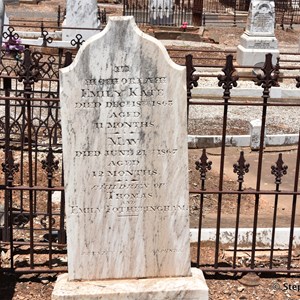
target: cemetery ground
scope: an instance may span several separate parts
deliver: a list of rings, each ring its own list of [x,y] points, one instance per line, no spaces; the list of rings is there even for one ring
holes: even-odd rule
[[[300,292],[297,290],[300,285],[300,278],[292,276],[288,277],[282,274],[276,275],[261,275],[260,280],[248,280],[243,284],[239,281],[244,274],[239,273],[235,275],[231,274],[220,274],[216,275],[212,274],[205,274],[207,284],[210,290],[210,299],[290,299],[300,299]],[[28,274],[17,276],[5,274],[0,275],[0,300],[16,299],[23,300],[30,300],[51,299],[51,294],[57,277],[57,273],[40,275]],[[204,33],[205,40],[213,42],[211,47],[228,47],[232,48],[238,44],[239,38],[243,31],[243,28],[228,28],[208,28]],[[299,44],[299,32],[297,28],[294,30],[283,31],[279,29],[276,33],[279,43],[287,49]],[[195,162],[201,155],[200,150],[189,150],[189,161],[190,187],[197,187],[199,184],[199,174],[195,169]],[[208,227],[216,226],[214,218],[218,201],[212,197],[206,200],[206,204],[205,219]],[[222,210],[222,217],[230,223],[230,214],[234,215],[235,203],[234,199],[225,198]],[[214,252],[214,246],[209,243],[204,243],[201,248],[203,254],[202,259],[213,264]],[[190,200],[190,204],[193,209],[191,212],[191,226],[196,228],[198,221],[198,217],[197,196],[191,196]],[[226,175],[232,173],[231,167],[227,165],[227,169],[224,184],[230,189],[237,189],[237,183],[233,175]],[[245,218],[245,223],[248,223],[246,218],[254,208],[251,199],[243,198],[242,214]],[[217,186],[219,178],[216,171],[212,170],[208,175],[208,188],[213,188]],[[260,209],[265,211],[265,216],[271,220],[272,212],[272,207],[268,205],[268,201],[262,201],[262,205]],[[270,150],[270,155],[283,150],[289,154],[296,150],[292,147],[286,147],[282,149],[275,148]],[[286,260],[287,254],[283,251],[275,254],[278,264]],[[224,260],[224,264],[228,263],[228,252],[226,252],[226,245],[222,245],[220,253]],[[217,159],[219,148],[207,150],[211,159]],[[298,266],[300,258],[300,252],[295,248],[294,255],[293,265]],[[237,161],[236,153],[242,149],[232,148],[228,151],[233,156],[232,163]],[[107,7],[108,15],[119,14],[119,5],[116,10],[111,6]],[[196,260],[195,246],[191,245],[192,262]],[[258,261],[263,265],[268,262],[262,253]],[[247,261],[247,256],[250,255],[246,251],[241,253],[241,260]],[[43,9],[47,6],[48,2],[41,2],[39,9]],[[0,249],[4,255],[8,248],[6,248]],[[283,216],[288,211],[282,210],[281,212]],[[50,1],[63,4],[64,1]],[[193,129],[196,133],[198,129],[196,125]],[[38,259],[43,261],[43,257],[41,254]],[[237,126],[235,130],[239,131],[241,126]],[[247,129],[243,123],[242,129]],[[46,177],[40,176],[46,180]],[[64,253],[62,257],[67,256]]]

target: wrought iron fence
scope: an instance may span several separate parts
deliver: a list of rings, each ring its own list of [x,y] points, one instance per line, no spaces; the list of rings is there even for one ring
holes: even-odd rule
[[[219,128],[222,133],[219,153],[221,161],[215,168],[211,161],[213,157],[208,154],[208,149],[202,148],[195,166],[199,174],[198,188],[191,189],[190,193],[195,195],[195,199],[198,217],[198,241],[194,246],[194,253],[193,264],[206,272],[266,272],[300,273],[299,267],[295,261],[298,255],[293,251],[299,247],[296,240],[299,237],[295,233],[298,214],[296,208],[300,193],[299,186],[300,152],[300,129],[298,124],[298,143],[293,149],[295,155],[291,165],[287,166],[284,161],[287,154],[279,151],[278,156],[271,165],[267,165],[264,161],[266,154],[264,143],[266,128],[267,111],[273,107],[282,107],[283,113],[285,108],[292,107],[298,110],[300,106],[299,101],[291,103],[287,100],[277,101],[270,101],[270,93],[272,88],[280,85],[279,80],[279,64],[272,66],[272,55],[268,54],[261,73],[252,77],[257,85],[262,87],[262,94],[261,101],[247,101],[231,99],[232,90],[238,85],[239,75],[233,64],[233,55],[228,55],[226,59],[226,65],[222,70],[224,74],[218,76],[218,84],[223,90],[222,100],[206,100],[193,97],[192,89],[198,85],[199,76],[194,75],[196,70],[191,55],[186,56],[187,73],[188,107],[195,106],[221,106],[223,110],[222,121]],[[259,142],[259,148],[255,154],[254,164],[249,164],[247,155],[241,147],[232,165],[232,174],[236,173],[236,185],[229,184],[225,179],[225,165],[228,160],[226,144],[226,138],[228,130],[228,118],[230,109],[237,106],[242,107],[260,107],[261,128]],[[288,243],[284,248],[286,255],[283,260],[278,261],[274,254],[279,248],[275,245],[279,222],[283,217],[279,215],[279,204],[283,200],[285,207],[290,207],[290,211],[285,215],[285,236],[288,236]],[[210,229],[215,232],[215,237],[210,240],[209,247],[202,240],[204,225],[204,217],[208,217],[207,213],[208,207],[212,206],[215,202],[215,225]],[[226,214],[223,209],[228,205],[231,224],[234,234],[226,246],[221,244],[222,221]],[[250,245],[241,245],[239,239],[241,228],[242,208],[245,204],[243,217],[247,216],[247,223],[253,225],[247,230],[253,234]],[[264,228],[269,223],[271,233],[268,245],[263,246],[258,243],[258,232],[263,223]],[[267,196],[267,207],[272,208],[270,218],[263,222],[259,221],[265,210],[261,208],[262,198]],[[247,174],[252,167],[256,171],[255,186],[250,187],[247,181]],[[263,175],[268,174],[273,177],[274,186],[267,190],[263,183]],[[300,88],[300,75],[294,78],[294,87]],[[212,178],[210,174],[211,170],[215,170],[215,181],[211,184]],[[205,253],[212,249],[212,259],[208,259]],[[265,260],[257,257],[257,253],[263,251]],[[247,252],[247,259],[241,259],[240,254]],[[229,249],[227,255],[223,254]]]
[[[1,236],[0,243],[2,253],[7,253],[6,257],[0,259],[0,271],[29,272],[42,272],[54,270],[66,270],[66,263],[64,259],[66,253],[65,246],[66,241],[64,219],[64,204],[60,115],[58,70],[71,62],[70,53],[60,49],[52,49],[50,54],[44,54],[45,46],[38,50],[36,46],[34,50],[25,49],[21,59],[16,59],[14,53],[1,52],[0,91],[0,136],[1,146],[4,150],[0,157],[2,165],[0,192],[0,232]],[[14,37],[13,30],[9,30],[10,38]]]
[[[187,3],[183,0],[174,5],[169,5],[167,1],[165,3],[157,5],[152,4],[149,0],[143,1],[134,1],[128,0],[124,1],[123,8],[123,16],[135,16],[135,22],[139,24],[148,25],[171,26],[181,26],[185,22],[192,25],[192,20],[193,10],[190,1]]]
[[[275,0],[276,20],[277,24],[280,24],[283,30],[285,26],[289,26],[292,29],[294,24],[299,24],[300,22],[300,2],[292,0],[288,1],[283,1]]]
[[[232,101],[231,92],[238,82],[239,76],[232,62],[232,56],[228,56],[223,71],[224,75],[218,76],[218,84],[224,91],[222,100],[212,101],[194,98],[193,89],[203,79],[195,74],[195,60],[190,55],[186,57],[187,75],[187,106],[218,106],[223,108],[223,115],[220,130],[222,131],[219,169],[217,168],[217,185],[214,189],[210,184],[210,170],[216,169],[210,162],[209,152],[204,148],[199,150],[199,158],[195,166],[199,174],[198,188],[191,188],[190,194],[196,196],[195,200],[198,218],[198,241],[193,247],[195,255],[192,262],[196,266],[207,272],[275,272],[296,273],[300,270],[293,267],[294,231],[297,215],[296,211],[299,189],[300,141],[296,150],[293,175],[287,174],[284,162],[285,156],[283,152],[270,168],[275,180],[274,189],[264,190],[262,184],[262,172],[265,167],[263,163],[265,152],[263,139],[266,126],[267,110],[273,106],[300,108],[300,103],[270,102],[270,92],[273,86],[279,84],[280,68],[279,64],[273,67],[269,55],[265,65],[262,69],[263,73],[254,77],[258,85],[263,87],[262,101]],[[0,258],[0,271],[21,272],[53,272],[66,271],[66,240],[64,218],[64,198],[60,120],[59,90],[58,69],[71,63],[72,59],[71,53],[61,49],[52,49],[50,54],[45,54],[46,46],[35,50],[26,49],[21,60],[6,56],[3,51],[0,69],[0,145],[4,150],[0,155],[2,167],[0,190],[0,247],[5,256]],[[238,105],[242,107],[246,106],[261,107],[261,118],[262,122],[260,144],[257,154],[257,166],[248,165],[246,152],[241,151],[232,167],[237,176],[236,188],[227,188],[224,175],[224,168],[227,157],[226,139],[228,124],[228,115],[230,108]],[[255,257],[258,250],[257,237],[260,213],[259,206],[263,195],[274,197],[269,200],[274,205],[271,229],[272,233],[271,244],[268,250],[269,263],[262,268]],[[278,217],[277,213],[279,200],[286,195],[291,203],[289,223],[289,242],[286,265],[276,268],[274,256],[276,250],[274,246]],[[251,260],[242,266],[238,258],[240,247],[238,238],[241,222],[241,209],[246,202],[251,204],[253,236],[249,252]],[[224,248],[221,241],[222,220],[224,216],[223,204],[232,202],[235,210],[234,227],[235,235],[230,252],[231,257],[225,268],[220,255]],[[211,200],[216,202],[215,228],[216,234],[213,244],[213,261],[208,261],[205,257],[206,246],[203,242],[202,233],[206,206]],[[253,167],[256,169],[256,187],[251,189],[246,183],[245,176],[248,170]],[[287,176],[292,177],[293,187],[283,188],[282,182]],[[295,86],[300,87],[300,75],[295,80]]]
[[[33,13],[26,11],[25,12],[21,11],[13,12],[11,17],[10,24],[4,24],[5,26],[9,26],[12,24],[17,25],[15,24],[19,24],[23,27],[27,27],[30,23],[29,27],[33,29],[38,26],[34,24],[41,24],[41,18],[43,18],[43,23],[47,23],[47,28],[57,28],[57,30],[61,29],[64,20],[66,16],[66,9],[62,9],[62,8],[59,4],[55,13],[43,12],[36,13],[36,12]],[[101,24],[106,24],[107,20],[106,9],[102,9],[98,6],[98,18]],[[24,20],[26,22],[24,25]]]
[[[250,3],[250,0],[243,0],[239,1],[235,0],[222,0],[218,1],[214,0],[203,0],[203,14],[205,15],[205,19],[203,25],[214,24],[216,25],[224,23],[223,20],[225,20],[229,24],[236,25],[236,21],[235,16],[240,16],[244,24],[246,15],[240,12],[248,12]],[[300,24],[300,4],[298,0],[292,0],[288,1],[284,0],[275,0],[275,9],[276,23],[282,27],[288,26],[292,28],[294,24]]]
[[[215,1],[213,0],[204,0],[204,10],[205,12],[218,13],[225,13],[229,11],[227,10],[232,10],[236,8],[236,7],[233,2],[234,1],[228,0]]]

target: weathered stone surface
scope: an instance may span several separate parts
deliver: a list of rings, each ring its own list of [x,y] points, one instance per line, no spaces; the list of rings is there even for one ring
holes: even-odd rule
[[[240,44],[237,48],[237,61],[240,66],[262,66],[265,60],[265,56],[268,52],[273,54],[272,61],[274,65],[279,54],[279,53],[277,40],[274,33],[275,19],[275,14],[274,1],[270,0],[251,0],[247,22],[246,30],[241,37]]]
[[[117,278],[132,278],[182,276],[190,276],[187,148],[185,68],[174,64],[170,59],[165,49],[157,40],[142,33],[136,26],[132,17],[115,17],[110,20],[104,31],[93,37],[82,46],[73,64],[61,71],[61,100],[66,201],[69,280],[93,280]]]
[[[260,148],[261,129],[262,124],[261,119],[255,119],[257,120],[252,120],[250,123],[250,146],[252,150],[259,150]],[[264,140],[264,147],[265,145],[265,138]]]
[[[190,300],[208,300],[208,289],[201,271],[193,268],[191,277],[167,278],[132,279],[116,280],[89,281],[83,282],[71,282],[67,280],[66,274],[59,276],[52,295],[52,300],[80,300],[84,299],[95,300],[103,299],[108,300],[171,300],[179,299]]]
[[[100,31],[96,29],[100,27],[100,24],[98,18],[98,11],[97,0],[67,0],[66,5],[66,18],[63,24],[63,27],[67,27],[78,28],[78,29],[63,28],[62,37],[63,41],[70,41],[76,39],[76,35],[80,34],[85,41],[90,37],[94,35]],[[87,28],[94,29],[96,30],[85,30],[81,28]]]
[[[5,4],[3,0],[0,0],[0,45],[2,45],[2,39],[3,29],[5,14]]]
[[[252,0],[250,4],[248,18],[247,17],[246,33],[249,35],[260,36],[258,35],[265,36],[274,36],[275,12],[275,5],[274,1],[270,0]]]

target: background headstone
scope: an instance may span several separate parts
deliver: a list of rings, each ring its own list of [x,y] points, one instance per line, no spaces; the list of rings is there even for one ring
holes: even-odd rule
[[[4,14],[4,21],[3,32],[6,32],[9,26],[9,18],[6,12]]]
[[[4,30],[5,16],[5,5],[4,0],[0,0],[0,45],[2,45],[2,35]]]
[[[162,44],[141,32],[137,27],[132,17],[115,17],[110,20],[104,31],[90,39],[81,48],[72,65],[62,70],[60,75],[63,142],[68,252],[68,281],[63,277],[59,279],[53,293],[53,299],[63,299],[68,293],[75,299],[93,299],[90,293],[99,293],[106,299],[184,299],[190,298],[207,299],[208,293],[200,270],[190,271],[190,255],[187,148],[185,68],[172,62]]]
[[[3,36],[2,38],[3,32],[5,32],[6,31],[9,23],[9,19],[5,11],[5,4],[19,4],[19,0],[0,0],[0,45],[2,45]],[[4,26],[5,25],[7,26]]]
[[[265,61],[265,55],[269,53],[273,54],[273,64],[275,64],[279,53],[277,40],[274,33],[275,21],[275,5],[273,0],[252,0],[250,4],[246,28],[246,30],[241,37],[240,44],[237,49],[237,61],[240,66],[262,66]]]
[[[100,31],[96,29],[100,26],[100,22],[98,19],[98,11],[97,0],[66,0],[66,17],[63,23],[63,27],[68,27],[77,28],[79,29],[75,29],[63,28],[62,33],[62,41],[70,41],[76,38],[76,34],[80,34],[85,41],[90,37],[94,35]],[[85,30],[81,28],[87,28],[94,29],[96,30]]]

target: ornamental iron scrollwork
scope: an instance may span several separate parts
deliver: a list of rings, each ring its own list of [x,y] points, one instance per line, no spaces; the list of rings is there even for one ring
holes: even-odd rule
[[[2,170],[7,176],[7,180],[8,184],[12,183],[13,182],[14,174],[18,172],[19,172],[19,163],[14,163],[14,160],[11,149],[10,151],[9,149],[5,163],[2,163]]]
[[[15,225],[20,228],[24,228],[24,227],[29,221],[29,216],[28,214],[20,213],[16,215],[15,214],[13,211],[13,225]]]
[[[278,87],[279,85],[278,78],[279,80],[280,72],[280,58],[278,55],[276,64],[274,70],[275,77],[276,75],[277,77],[277,82],[276,86]]]
[[[7,31],[2,34],[4,39],[5,39],[9,42],[10,41],[14,41],[18,39],[19,39],[19,34],[15,32],[15,31],[14,27],[11,27],[11,26],[7,28]]]
[[[49,36],[49,32],[46,30],[45,29],[43,23],[41,25],[41,34],[43,41],[42,45],[43,47],[47,47],[47,45],[52,43],[53,42],[53,38]]]
[[[48,72],[46,74],[45,72],[41,75],[43,75],[43,78],[55,79],[59,78],[59,70],[56,66],[56,59],[53,55],[49,55],[49,57],[47,59],[47,66],[49,66]]]
[[[50,217],[46,215],[45,215],[41,218],[40,223],[45,229],[48,229],[49,227],[49,221]],[[55,224],[55,220],[52,216],[51,221],[51,226],[54,226]]]
[[[239,77],[236,70],[233,65],[233,55],[229,54],[226,58],[226,64],[224,68],[222,70],[224,74],[225,75],[218,75],[218,86],[223,88],[224,90],[224,98],[228,98],[230,95],[230,91],[232,88],[237,86],[237,82],[239,78]]]
[[[282,153],[280,153],[277,160],[275,165],[271,166],[271,174],[275,176],[275,183],[276,185],[280,185],[282,181],[282,177],[287,174],[287,172],[288,166],[284,164],[284,162],[282,158]]]
[[[191,91],[193,88],[198,86],[198,82],[200,75],[198,75],[194,74],[196,70],[193,65],[193,57],[191,54],[187,54],[185,58],[186,58],[186,75],[187,91],[188,99],[192,98],[191,97]]]
[[[279,75],[272,63],[272,54],[270,53],[268,54],[266,54],[266,59],[264,65],[261,69],[262,70],[264,74],[258,74],[257,77],[256,85],[261,86],[264,90],[269,90],[271,87],[278,86],[278,79]]]
[[[29,49],[25,49],[24,52],[24,59],[21,65],[20,70],[18,73],[19,78],[18,79],[19,82],[23,82],[24,86],[24,95],[30,96],[32,93],[32,86],[36,81],[37,83],[41,77],[42,79],[42,73],[47,73],[49,70],[49,64],[45,62],[40,62],[43,57],[43,55],[39,52],[34,52],[32,53]]]
[[[237,174],[238,176],[238,180],[236,180],[240,183],[242,183],[244,182],[244,178],[245,174],[249,172],[250,163],[246,163],[246,161],[244,157],[244,152],[242,151],[241,150],[239,160],[233,166],[233,172]]]
[[[75,47],[76,47],[77,51],[85,41],[84,39],[83,41],[83,38],[81,34],[76,34],[75,38],[70,41],[71,45]]]
[[[53,177],[53,173],[57,170],[58,170],[59,161],[57,160],[55,160],[55,156],[53,155],[53,151],[51,147],[49,149],[48,155],[47,153],[46,159],[41,161],[42,165],[42,169],[43,169],[47,172],[47,176],[48,180],[51,180]]]
[[[206,174],[210,169],[211,171],[212,162],[208,160],[208,158],[206,154],[206,149],[203,149],[202,154],[198,161],[195,162],[197,172],[198,170],[200,174],[200,178],[202,181],[206,180]]]

